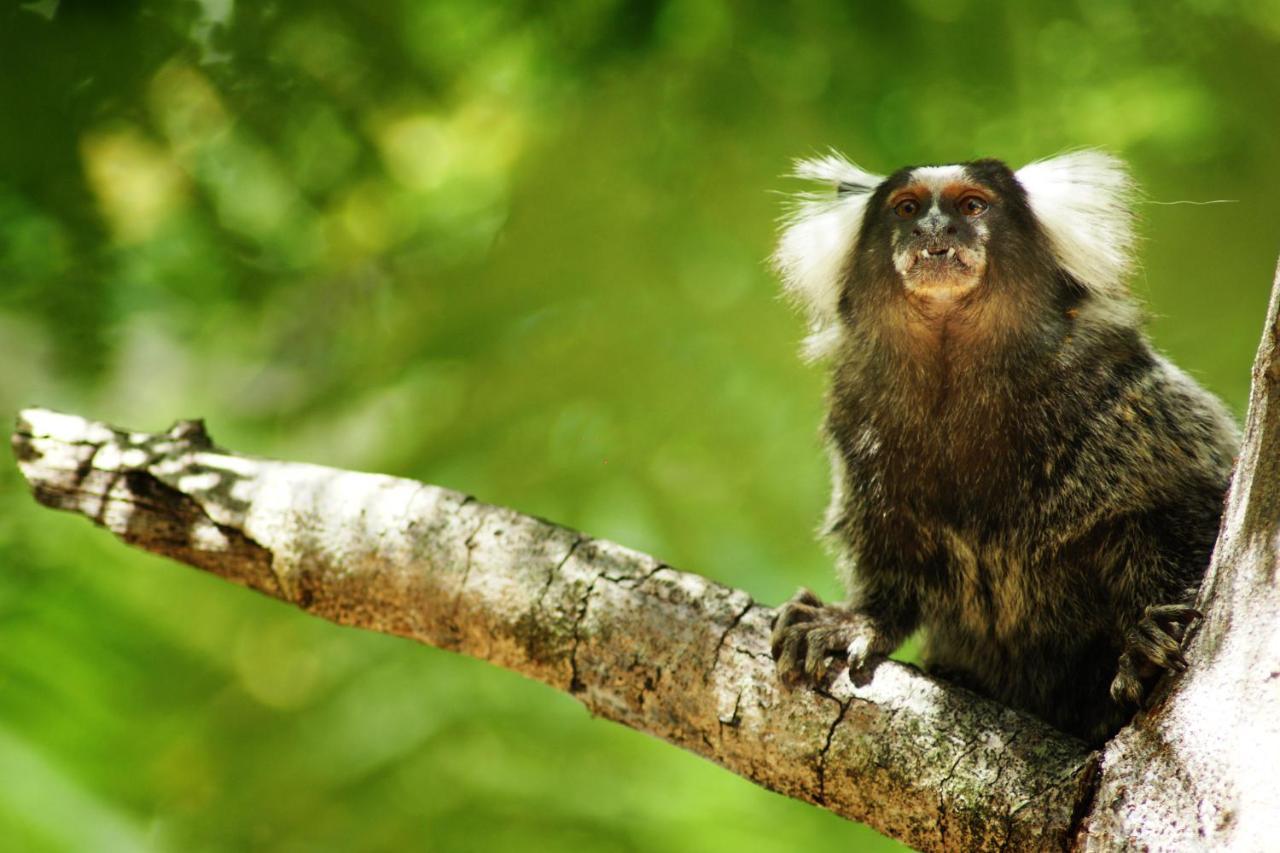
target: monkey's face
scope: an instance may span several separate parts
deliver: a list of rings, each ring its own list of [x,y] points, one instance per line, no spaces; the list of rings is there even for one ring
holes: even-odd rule
[[[998,217],[998,193],[964,165],[916,167],[890,181],[889,192],[881,194],[883,207],[870,213],[881,218],[889,233],[893,263],[902,280],[909,298],[932,301],[950,301],[963,297],[975,289],[982,280],[988,263],[988,245],[992,231],[990,220]]]

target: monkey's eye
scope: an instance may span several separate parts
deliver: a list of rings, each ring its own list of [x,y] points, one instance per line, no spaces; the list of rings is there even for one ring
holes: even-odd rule
[[[984,199],[975,195],[970,195],[961,200],[959,206],[960,211],[966,216],[971,217],[979,216],[989,208],[989,203]]]
[[[913,217],[918,213],[919,207],[919,203],[914,199],[907,198],[901,201],[896,204],[893,209],[895,213],[899,218],[908,219]]]

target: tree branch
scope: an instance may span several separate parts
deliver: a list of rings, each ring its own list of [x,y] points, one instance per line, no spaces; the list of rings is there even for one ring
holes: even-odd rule
[[[214,447],[199,422],[180,422],[166,434],[126,432],[78,417],[35,409],[21,413],[12,441],[21,469],[41,504],[86,515],[132,545],[191,564],[339,623],[406,637],[489,661],[574,694],[591,712],[679,745],[781,794],[810,801],[925,850],[1061,849],[1069,843],[1093,780],[1097,755],[1039,721],[893,662],[879,666],[869,684],[855,687],[840,668],[822,692],[779,690],[767,646],[772,609],[755,603],[746,593],[664,565],[652,557],[450,491],[402,479],[242,456]]]

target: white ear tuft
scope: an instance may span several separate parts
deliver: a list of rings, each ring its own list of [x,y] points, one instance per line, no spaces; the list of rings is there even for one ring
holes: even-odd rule
[[[884,178],[865,171],[836,152],[823,157],[797,161],[793,174],[798,178],[826,183],[835,193],[804,193],[797,196],[795,207],[786,220],[773,261],[782,278],[785,292],[806,311],[810,328],[803,352],[807,360],[817,360],[829,353],[839,342],[837,310],[841,277],[846,263],[854,250],[869,197]]]
[[[1079,150],[1029,164],[1016,172],[1016,178],[1027,193],[1032,211],[1049,239],[1058,264],[1085,287],[1100,297],[1128,299],[1125,280],[1133,265],[1134,238],[1133,221],[1133,203],[1136,187],[1123,161],[1098,150]]]

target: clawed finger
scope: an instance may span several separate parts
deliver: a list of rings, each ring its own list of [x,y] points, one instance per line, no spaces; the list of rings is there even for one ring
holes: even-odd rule
[[[813,621],[819,618],[825,606],[818,596],[806,588],[801,587],[791,599],[780,607],[775,618],[771,638],[771,653],[775,660],[779,659],[787,630],[795,625]]]
[[[1152,605],[1145,608],[1144,617],[1158,621],[1175,622],[1186,625],[1198,619],[1203,619],[1203,614],[1198,610],[1188,605],[1173,604],[1169,605]]]
[[[1144,620],[1138,624],[1139,641],[1145,649],[1149,649],[1154,653],[1147,655],[1157,661],[1157,656],[1165,656],[1179,653],[1180,647],[1178,640],[1169,634],[1163,627],[1152,621]]]
[[[775,620],[773,631],[771,637],[771,653],[776,660],[780,654],[781,646],[790,629],[800,625],[812,622],[818,618],[821,612],[818,608],[806,604],[788,603],[781,608]]]
[[[1144,691],[1142,679],[1138,675],[1127,653],[1120,657],[1119,671],[1110,685],[1110,694],[1113,700],[1119,704],[1125,704],[1136,705],[1140,704]]]
[[[779,640],[775,644],[777,649],[775,656],[779,678],[782,684],[788,688],[794,687],[801,679],[802,670],[800,666],[806,639],[804,629],[799,626],[794,626],[789,630],[784,631]]]

